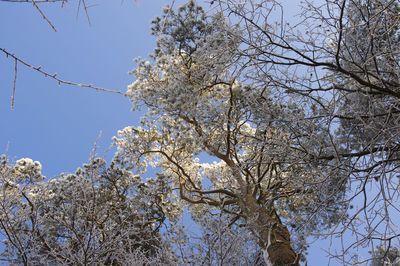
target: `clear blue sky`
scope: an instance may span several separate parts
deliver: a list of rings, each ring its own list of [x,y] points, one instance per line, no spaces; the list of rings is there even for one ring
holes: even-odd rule
[[[143,0],[138,3],[132,0],[126,0],[122,3],[118,1],[98,1],[93,2],[99,4],[89,9],[91,26],[89,26],[85,15],[82,11],[76,18],[76,6],[68,4],[67,8],[60,9],[58,4],[41,4],[40,7],[56,28],[58,32],[54,32],[30,3],[20,3],[0,2],[0,47],[8,50],[34,66],[42,66],[43,70],[52,73],[57,72],[60,78],[71,81],[91,84],[109,89],[125,91],[127,85],[131,83],[134,77],[126,73],[134,67],[133,58],[140,56],[145,57],[152,51],[156,40],[150,36],[150,20],[161,13],[160,7],[170,2]],[[99,142],[99,151],[100,155],[110,146],[112,137],[118,130],[128,125],[137,124],[141,114],[131,112],[129,100],[120,95],[95,91],[91,89],[65,85],[58,86],[55,81],[19,64],[15,97],[15,109],[11,111],[11,100],[14,72],[14,60],[0,54],[0,154],[5,153],[8,145],[8,156],[15,159],[28,157],[41,162],[43,166],[43,174],[51,178],[62,172],[72,172],[88,160],[93,145],[101,130],[103,134]],[[328,262],[320,248],[327,247],[325,242],[317,241],[310,250],[309,266],[327,265]]]

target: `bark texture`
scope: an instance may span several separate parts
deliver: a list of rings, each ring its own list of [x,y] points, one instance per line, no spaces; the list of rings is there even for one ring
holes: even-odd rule
[[[299,266],[299,256],[296,254],[291,246],[289,230],[284,226],[273,208],[268,209],[260,205],[252,194],[248,193],[246,196],[246,201],[245,203],[247,211],[248,223],[253,233],[257,235],[259,241],[259,245],[267,252],[264,257],[266,264],[274,266]]]

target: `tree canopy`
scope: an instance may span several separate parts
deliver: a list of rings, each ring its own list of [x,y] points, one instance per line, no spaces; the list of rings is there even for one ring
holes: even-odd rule
[[[177,8],[165,7],[161,16],[153,19],[151,32],[157,38],[155,51],[146,59],[138,58],[132,72],[136,80],[128,87],[126,95],[132,103],[133,109],[145,112],[139,125],[128,126],[120,130],[114,140],[117,153],[108,167],[103,159],[91,158],[89,163],[75,173],[62,175],[56,179],[45,180],[40,173],[40,164],[28,159],[19,160],[13,165],[2,159],[2,207],[6,214],[1,220],[1,229],[6,238],[6,249],[3,256],[16,262],[40,261],[77,264],[99,263],[117,265],[135,261],[160,264],[253,265],[298,265],[305,260],[309,241],[313,238],[329,238],[342,243],[342,247],[330,250],[329,255],[344,265],[370,262],[374,265],[388,260],[395,263],[400,238],[398,225],[399,209],[399,98],[400,92],[399,61],[400,5],[394,0],[333,0],[306,2],[296,18],[286,19],[283,7],[278,1],[212,1],[202,6],[191,0]],[[178,220],[186,210],[199,226],[202,235],[195,240]],[[371,258],[357,256],[357,252],[369,246]]]

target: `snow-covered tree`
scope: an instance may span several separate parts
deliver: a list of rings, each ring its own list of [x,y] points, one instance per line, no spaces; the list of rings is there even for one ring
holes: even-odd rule
[[[169,204],[171,189],[161,178],[148,179],[145,183],[139,176],[135,176],[114,161],[108,167],[102,159],[93,159],[73,174],[61,174],[59,178],[47,179],[41,174],[41,164],[27,158],[16,161],[15,165],[10,165],[6,157],[2,155],[0,169],[0,183],[1,187],[0,204],[1,208],[0,227],[4,245],[1,254],[1,260],[10,264],[33,265],[129,265],[133,262],[143,265],[156,265],[167,264],[173,261],[168,245],[161,240],[160,229],[167,216],[173,219],[178,210]]]
[[[129,171],[121,162],[113,161],[108,165],[101,158],[93,158],[72,174],[64,173],[55,178],[46,178],[41,173],[41,163],[25,157],[12,163],[2,154],[0,168],[0,206],[1,210],[0,223],[0,234],[2,238],[0,261],[12,265],[174,265],[263,265],[262,252],[246,228],[239,226],[231,226],[225,215],[217,209],[194,213],[192,217],[197,223],[194,228],[185,224],[181,216],[182,212],[168,179],[161,175],[157,175],[153,178],[144,178]]]
[[[305,239],[311,232],[318,232],[341,220],[348,205],[342,202],[347,180],[347,174],[330,162],[318,163],[314,156],[330,154],[330,132],[318,124],[309,123],[308,110],[302,108],[293,97],[279,95],[274,85],[264,80],[257,80],[251,76],[252,71],[257,71],[257,66],[252,67],[251,58],[243,53],[245,33],[242,23],[230,22],[223,11],[208,14],[192,0],[175,11],[166,7],[163,16],[154,20],[152,29],[157,38],[157,46],[149,61],[138,59],[138,67],[132,71],[136,78],[135,82],[128,87],[128,93],[135,108],[145,107],[148,111],[142,120],[142,127],[129,126],[120,131],[115,143],[118,148],[117,158],[133,169],[145,171],[149,165],[159,168],[161,173],[178,188],[180,198],[189,205],[193,215],[200,215],[210,209],[221,208],[232,225],[239,223],[245,224],[264,251],[265,262],[269,265],[297,265],[306,246]]]
[[[265,263],[273,265],[296,264],[310,234],[344,237],[350,233],[357,236],[336,255],[344,264],[360,262],[360,258],[354,257],[351,249],[369,244],[373,250],[376,241],[390,241],[399,237],[395,219],[398,208],[393,204],[399,198],[398,165],[398,68],[399,8],[396,1],[337,1],[305,2],[298,17],[285,20],[283,6],[276,1],[212,1],[207,13],[192,0],[175,11],[168,7],[164,11],[164,15],[153,22],[153,34],[157,36],[157,46],[149,61],[139,59],[137,68],[132,71],[137,80],[127,89],[135,109],[143,106],[148,112],[143,118],[141,127],[127,127],[119,132],[115,142],[119,149],[117,157],[135,168],[146,170],[148,163],[156,167],[179,188],[180,198],[188,203],[194,214],[215,207],[230,215],[232,224],[243,221],[265,251]],[[333,225],[333,230],[323,231]]]

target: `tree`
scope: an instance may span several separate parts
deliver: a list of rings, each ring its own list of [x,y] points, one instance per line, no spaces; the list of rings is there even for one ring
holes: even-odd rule
[[[334,256],[344,264],[363,262],[351,250],[369,244],[373,249],[376,241],[389,242],[399,237],[394,220],[399,211],[393,203],[398,199],[398,130],[399,50],[397,46],[399,35],[399,8],[396,1],[324,1],[318,4],[306,3],[297,23],[288,24],[280,14],[282,7],[276,0],[240,2],[211,1],[213,12],[206,12],[192,1],[174,11],[167,7],[164,16],[153,21],[153,34],[158,36],[157,45],[150,61],[138,60],[138,67],[132,71],[137,80],[127,88],[135,109],[143,106],[149,110],[140,127],[128,127],[121,131],[115,142],[119,149],[117,157],[136,168],[145,170],[147,162],[161,168],[163,173],[179,187],[180,198],[189,203],[194,213],[215,207],[230,215],[231,224],[244,220],[264,251],[266,265],[297,265],[301,250],[305,249],[304,239],[311,234],[319,234],[334,225],[333,229],[324,233],[332,237],[346,237],[350,232],[357,237]],[[217,161],[210,165],[201,160]]]
[[[41,164],[26,158],[18,160],[15,165],[9,165],[6,157],[2,155],[0,173],[1,194],[0,203],[1,209],[0,230],[5,238],[5,246],[1,254],[1,259],[11,264],[40,265],[94,265],[126,265],[134,261],[142,265],[161,265],[174,261],[168,246],[161,238],[159,231],[167,216],[173,219],[173,213],[177,214],[177,209],[171,205],[167,206],[169,201],[170,189],[161,179],[150,179],[145,182],[139,176],[135,176],[114,161],[108,167],[102,159],[92,159],[74,174],[62,174],[58,179],[47,179],[41,175]]]
[[[174,12],[166,7],[163,18],[157,18],[153,23],[153,34],[158,36],[157,47],[152,57],[153,63],[139,59],[137,69],[132,71],[137,80],[127,89],[135,108],[143,104],[149,111],[142,120],[143,127],[127,127],[118,133],[120,137],[115,139],[118,150],[117,158],[135,169],[146,170],[147,164],[159,167],[162,173],[178,187],[180,198],[189,203],[192,213],[215,207],[228,214],[232,224],[244,221],[264,252],[267,265],[298,265],[301,251],[305,249],[304,240],[309,233],[321,230],[342,220],[347,205],[342,203],[347,179],[346,173],[327,164],[318,164],[311,156],[310,151],[306,154],[301,148],[306,147],[325,154],[329,148],[329,131],[318,125],[307,122],[307,110],[303,110],[290,98],[273,99],[277,96],[272,85],[252,78],[246,70],[250,58],[242,55],[243,33],[240,23],[232,26],[221,11],[207,17],[202,7],[196,5],[192,0]],[[199,157],[217,161],[211,164],[201,162]],[[292,227],[293,240],[291,240],[288,226]]]

